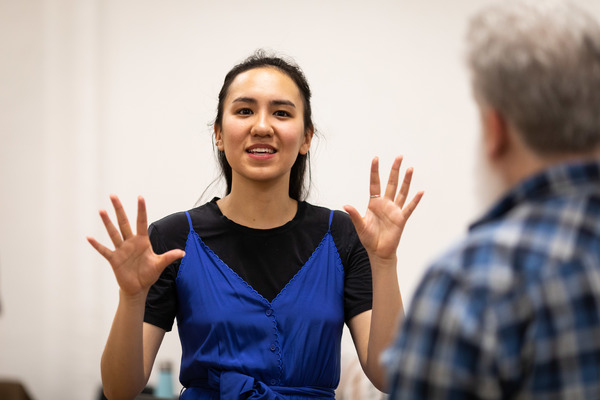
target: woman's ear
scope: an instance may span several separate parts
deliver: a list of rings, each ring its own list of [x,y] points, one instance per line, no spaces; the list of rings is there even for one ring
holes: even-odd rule
[[[219,124],[215,123],[214,125],[215,145],[220,151],[224,151],[223,141],[222,138],[222,132]]]
[[[314,128],[310,128],[306,130],[304,137],[304,141],[301,146],[299,152],[299,154],[306,155],[308,152],[310,148],[313,136],[314,136]]]

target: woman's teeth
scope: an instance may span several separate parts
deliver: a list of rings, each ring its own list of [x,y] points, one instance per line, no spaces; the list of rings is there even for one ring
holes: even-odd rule
[[[274,150],[269,148],[256,148],[249,150],[250,153],[257,154],[270,154],[274,153]]]

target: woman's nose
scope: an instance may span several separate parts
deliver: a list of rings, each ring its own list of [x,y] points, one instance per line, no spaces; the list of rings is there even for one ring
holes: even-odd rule
[[[271,125],[268,117],[270,117],[265,113],[259,113],[253,125],[251,130],[251,134],[261,136],[268,136],[273,134],[273,129]]]

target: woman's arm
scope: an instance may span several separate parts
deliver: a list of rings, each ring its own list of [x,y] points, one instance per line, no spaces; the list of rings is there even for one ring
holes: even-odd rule
[[[404,313],[397,277],[397,249],[405,224],[422,197],[423,192],[418,192],[416,196],[404,207],[407,198],[412,176],[412,169],[407,170],[400,190],[397,193],[399,173],[402,157],[397,157],[393,163],[385,193],[381,195],[378,165],[378,158],[374,159],[371,166],[370,199],[366,214],[363,218],[354,207],[346,206],[345,209],[349,214],[355,226],[358,235],[369,256],[372,271],[373,299],[372,310],[360,314],[351,319],[348,325],[354,341],[363,370],[372,383],[380,390],[386,390],[385,373],[379,362],[382,351],[390,345]]]
[[[110,196],[115,210],[119,228],[115,227],[104,210],[100,210],[100,216],[115,247],[114,252],[88,236],[89,243],[104,257],[109,261],[119,285],[119,302],[110,333],[101,359],[101,369],[103,388],[109,399],[132,399],[142,391],[147,382],[157,353],[165,333],[163,329],[143,322],[146,298],[151,285],[155,283],[166,266],[185,255],[182,250],[172,250],[160,255],[155,254],[148,238],[146,210],[143,198],[138,198],[137,233],[133,234],[123,207],[116,196]]]
[[[366,311],[352,318],[348,323],[363,370],[375,387],[382,391],[386,390],[386,373],[380,362],[380,355],[392,342],[399,324],[404,316],[397,276],[395,272],[390,275],[373,273],[373,303],[372,310]]]
[[[104,394],[110,399],[132,399],[141,392],[147,383],[157,354],[165,333],[163,329],[143,322],[143,318],[145,302],[145,296],[139,299],[129,298],[120,290],[119,303],[101,360],[101,372]]]

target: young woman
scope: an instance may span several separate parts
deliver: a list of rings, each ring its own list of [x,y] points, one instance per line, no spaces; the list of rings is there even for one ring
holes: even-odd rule
[[[173,214],[147,227],[144,199],[138,198],[137,233],[133,232],[118,197],[111,196],[119,228],[113,224],[104,210],[99,212],[115,248],[114,252],[90,237],[89,243],[110,262],[120,288],[118,307],[101,362],[103,386],[108,399],[134,398],[147,382],[162,339],[176,317],[183,350],[180,379],[185,389],[181,399],[302,399],[332,399],[340,376],[340,341],[344,322],[349,326],[363,370],[377,388],[385,389],[385,376],[379,362],[380,353],[389,344],[403,312],[396,268],[396,252],[404,225],[422,197],[421,191],[405,206],[413,169],[408,169],[398,191],[401,156],[394,161],[385,191],[381,194],[377,158],[372,161],[369,206],[363,218],[355,208],[346,205],[347,214],[303,202],[305,170],[314,129],[311,116],[310,89],[300,69],[286,60],[257,53],[228,72],[221,90],[214,130],[219,159],[227,185],[226,195],[186,212]]]

